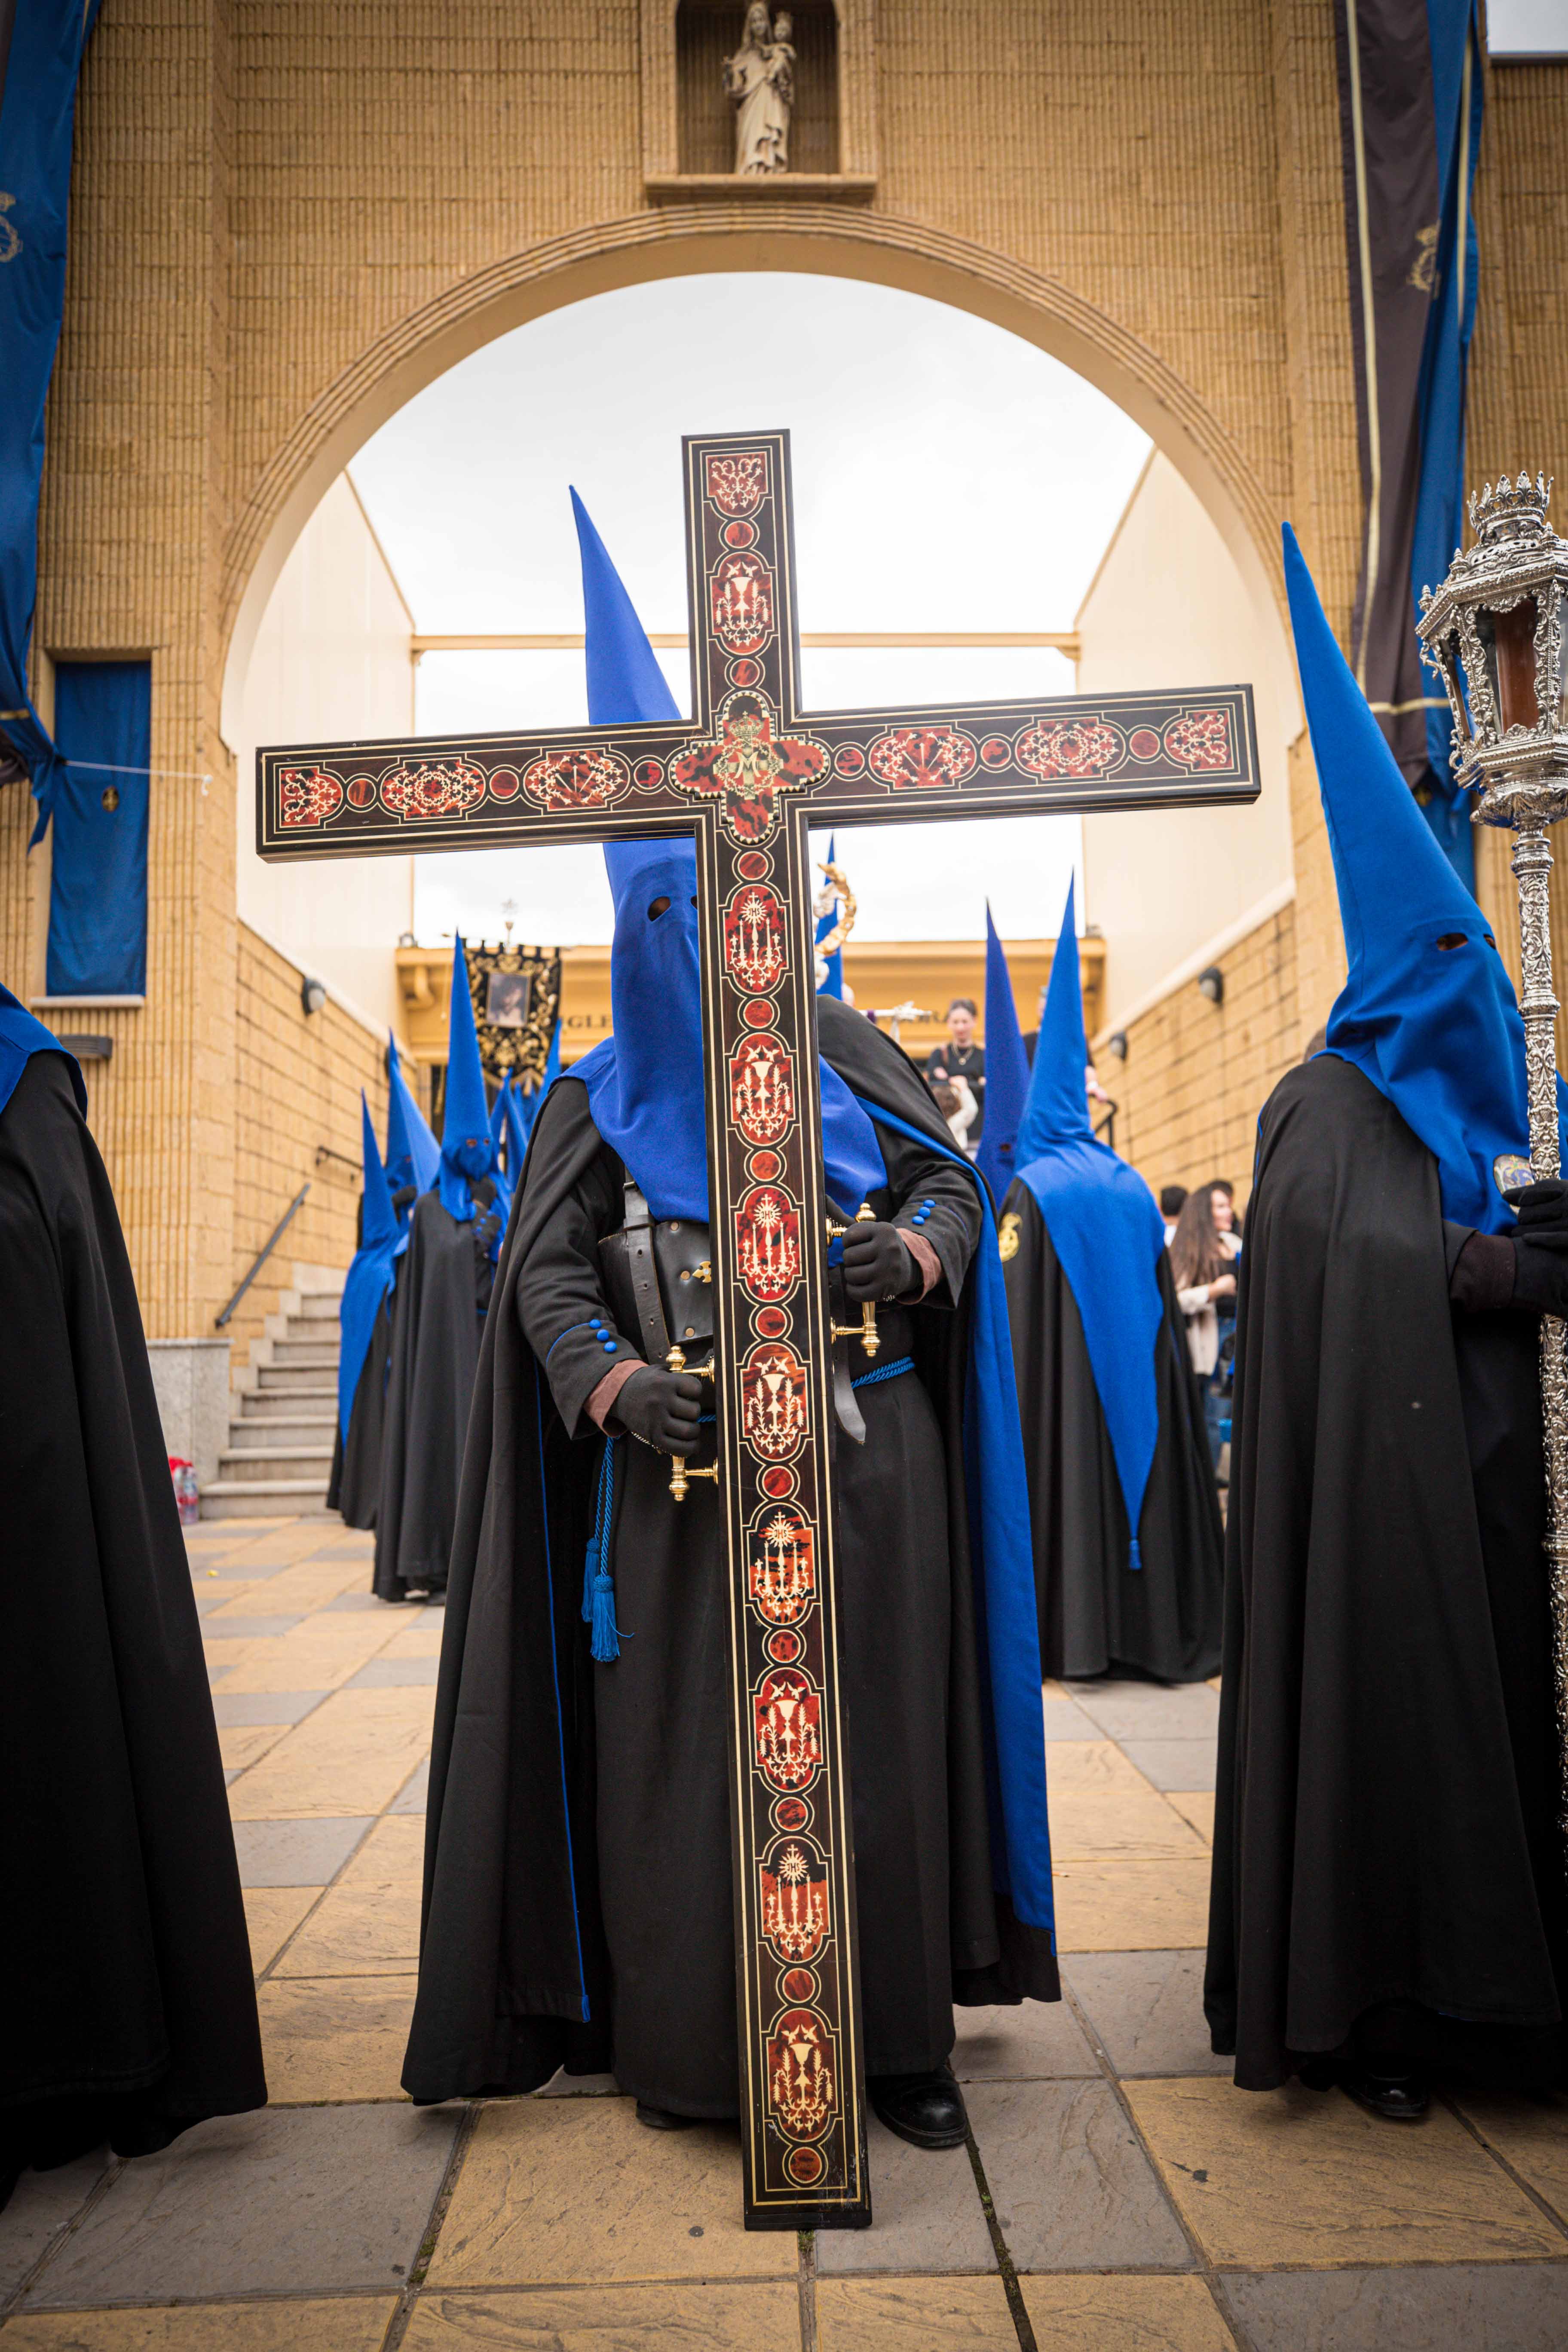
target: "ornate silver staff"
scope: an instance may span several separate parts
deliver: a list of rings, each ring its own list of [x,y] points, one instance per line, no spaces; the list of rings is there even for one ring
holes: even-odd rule
[[[1552,480],[1521,472],[1514,483],[1505,476],[1468,502],[1475,545],[1456,556],[1438,591],[1423,590],[1417,632],[1425,661],[1444,681],[1456,724],[1452,764],[1458,783],[1478,793],[1473,821],[1510,829],[1519,895],[1531,1178],[1560,1175],[1554,1025],[1556,1012],[1549,923],[1549,884],[1552,857],[1546,829],[1568,812],[1568,721],[1563,664],[1563,611],[1568,593],[1568,545],[1546,521]],[[1541,1365],[1556,1693],[1563,1756],[1562,1819],[1568,1833],[1568,1364],[1565,1323],[1547,1317],[1541,1326]]]

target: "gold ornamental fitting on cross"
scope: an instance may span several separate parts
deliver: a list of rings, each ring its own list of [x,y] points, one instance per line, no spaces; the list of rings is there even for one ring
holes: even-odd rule
[[[1551,825],[1568,813],[1568,682],[1564,677],[1563,614],[1568,602],[1568,545],[1547,521],[1552,480],[1523,472],[1487,486],[1468,502],[1475,544],[1456,555],[1442,584],[1423,590],[1417,629],[1424,660],[1443,680],[1454,719],[1453,771],[1459,786],[1476,792],[1475,822],[1511,829],[1521,926],[1521,1013],[1524,1024],[1531,1156],[1527,1169],[1507,1155],[1493,1170],[1499,1187],[1560,1175],[1555,1027],[1557,1011],[1550,934]],[[1541,1370],[1555,1683],[1562,1760],[1560,1818],[1568,1859],[1568,1325],[1546,1317],[1541,1329]]]
[[[686,836],[696,843],[713,1310],[714,1465],[677,1478],[710,1477],[721,1522],[726,1587],[741,2141],[747,2227],[785,2230],[867,2226],[871,2219],[847,1749],[838,1652],[839,1599],[833,1454],[833,1357],[818,1062],[810,828],[1256,801],[1259,772],[1249,686],[816,712],[802,704],[788,434],[777,431],[689,437],[682,444],[692,716],[643,723],[261,749],[257,757],[258,849],[270,860]],[[778,1939],[767,1856],[784,1832],[813,1849],[822,1912],[808,1953]],[[884,562],[880,515],[852,499],[841,517],[869,579]]]

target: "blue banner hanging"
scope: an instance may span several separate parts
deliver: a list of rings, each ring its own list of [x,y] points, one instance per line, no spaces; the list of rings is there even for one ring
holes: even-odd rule
[[[46,830],[61,773],[58,755],[26,692],[26,666],[36,604],[37,511],[44,447],[45,405],[60,331],[66,273],[67,223],[77,80],[100,0],[16,0],[9,43],[0,65],[0,157],[4,158],[5,190],[0,194],[0,782],[18,768],[29,775],[39,809],[33,841]]]
[[[47,982],[49,995],[144,995],[146,966],[146,915],[150,738],[150,663],[143,661],[59,664],[56,676],[56,736],[60,761],[55,790]]]

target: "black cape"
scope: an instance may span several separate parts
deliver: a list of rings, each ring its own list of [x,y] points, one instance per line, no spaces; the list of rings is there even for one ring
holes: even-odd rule
[[[266,2098],[250,1952],[201,1638],[132,1278],[108,1178],[73,1094],[66,1056],[33,1054],[0,1118],[0,1488],[5,1515],[0,1569],[5,1633],[0,1651],[0,2012],[9,2021],[0,2062],[0,2190],[21,2166],[61,2163],[106,2141],[123,2156],[156,2151],[201,2118],[259,2107]]]
[[[1130,1570],[1128,1514],[1078,1309],[1034,1193],[1016,1179],[1007,1192],[1004,1227],[1007,1297],[1029,1491],[1043,1672],[1048,1676],[1088,1677],[1126,1668],[1176,1684],[1206,1679],[1220,1668],[1224,1531],[1202,1412],[1166,1260],[1158,1265],[1165,1320],[1155,1344],[1159,1433],[1138,1529],[1143,1568]]]
[[[1520,1312],[1465,1316],[1448,1302],[1449,1252],[1434,1158],[1362,1072],[1322,1054],[1282,1079],[1263,1111],[1238,1306],[1218,1784],[1205,2003],[1215,2051],[1234,2054],[1239,2085],[1274,2087],[1307,2059],[1377,2054],[1505,2083],[1542,2084],[1560,2078],[1568,1972],[1546,1566],[1536,1322]]]
[[[402,1601],[412,1588],[438,1593],[446,1589],[466,1435],[478,1365],[489,1272],[481,1269],[474,1221],[457,1221],[432,1190],[416,1202],[394,1298],[378,1497],[373,1591],[384,1600]]]
[[[346,1436],[334,1417],[334,1448],[327,1501],[328,1508],[338,1510],[348,1526],[366,1531],[376,1526],[384,1455],[388,1378],[395,1290],[380,1303],[356,1386]]]
[[[538,2087],[557,2069],[597,2073],[611,2065],[604,1930],[599,1911],[593,1665],[579,1609],[598,1447],[568,1439],[517,1311],[518,1276],[534,1240],[603,1148],[582,1086],[559,1082],[542,1107],[516,1194],[482,1348],[447,1593],[427,1803],[422,1948],[418,1994],[402,2081],[416,2101]],[[952,1601],[948,1754],[952,1883],[950,1890],[953,1999],[963,2005],[1060,1998],[1049,1937],[1017,1922],[992,1885],[962,1441],[968,1307],[955,1313],[915,1315],[917,1367],[935,1410],[944,1450]],[[951,1150],[951,1138],[913,1065],[869,1024],[833,1000],[818,999],[821,1050],[857,1093]]]

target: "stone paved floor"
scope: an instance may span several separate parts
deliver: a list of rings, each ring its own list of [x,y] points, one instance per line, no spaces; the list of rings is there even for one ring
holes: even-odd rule
[[[160,2157],[27,2177],[0,2223],[0,2352],[1218,2352],[1236,2344],[1266,2352],[1556,2352],[1568,2339],[1568,2103],[1445,2102],[1418,2127],[1380,2126],[1337,2094],[1240,2095],[1207,2051],[1199,2005],[1217,1699],[1210,1687],[1052,1686],[1046,1709],[1067,2000],[1060,2008],[963,2014],[955,2065],[965,2084],[977,2157],[918,2155],[872,2124],[874,2230],[803,2242],[742,2231],[735,2134],[719,2126],[656,2139],[607,2082],[463,2110],[414,2111],[397,2089],[415,1967],[426,1762],[440,1612],[383,1607],[368,1595],[369,1540],[318,1521],[218,1524],[192,1532],[192,1576],[204,1619],[255,1952],[273,2105],[264,2114],[203,2126]]]

